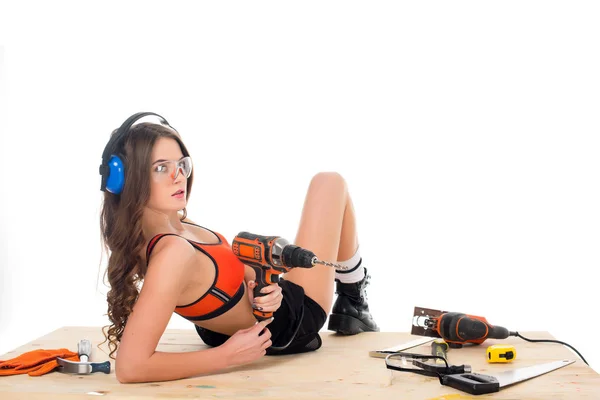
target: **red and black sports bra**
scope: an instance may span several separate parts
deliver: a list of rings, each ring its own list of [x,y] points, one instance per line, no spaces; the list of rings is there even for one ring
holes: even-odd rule
[[[184,238],[196,249],[202,252],[211,259],[215,267],[215,278],[209,290],[194,302],[177,307],[174,312],[191,321],[196,321],[214,318],[224,313],[237,304],[244,294],[244,264],[234,255],[228,242],[221,234],[195,224],[184,222],[207,230],[219,238],[219,243],[201,243]],[[148,261],[153,249],[160,239],[170,235],[183,237],[172,233],[163,233],[153,237],[148,244],[146,252],[146,260]]]

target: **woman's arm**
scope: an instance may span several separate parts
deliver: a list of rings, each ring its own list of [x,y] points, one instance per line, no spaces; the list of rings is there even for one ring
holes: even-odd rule
[[[187,285],[190,272],[197,262],[194,249],[186,240],[173,236],[168,236],[159,241],[153,252],[139,297],[126,324],[117,354],[115,370],[117,379],[123,383],[174,380],[204,374],[214,373],[231,366],[250,362],[264,355],[264,349],[270,345],[270,333],[259,335],[266,324],[261,324],[235,334],[230,340],[221,346],[200,351],[177,353],[155,351],[158,343],[165,330],[175,308],[180,295]]]

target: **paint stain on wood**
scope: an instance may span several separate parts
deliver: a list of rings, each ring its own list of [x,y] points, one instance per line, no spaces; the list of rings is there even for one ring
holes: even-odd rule
[[[205,389],[216,388],[216,386],[210,385],[188,385],[185,387],[190,388],[203,388]]]
[[[474,399],[474,397],[461,394],[447,394],[449,395],[444,395],[437,397],[429,399],[427,400],[459,400]]]

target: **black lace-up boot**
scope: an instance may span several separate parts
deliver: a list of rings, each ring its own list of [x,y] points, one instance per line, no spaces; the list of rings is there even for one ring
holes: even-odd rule
[[[369,283],[370,278],[365,267],[365,276],[361,281],[353,283],[343,283],[336,279],[336,293],[338,296],[332,308],[332,312],[329,317],[328,330],[333,331],[345,335],[352,335],[364,332],[377,332],[380,330],[370,313],[367,301],[365,288]]]

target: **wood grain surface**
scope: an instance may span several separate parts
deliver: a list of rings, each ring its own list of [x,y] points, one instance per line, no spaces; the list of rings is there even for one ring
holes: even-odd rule
[[[73,375],[54,372],[38,377],[23,375],[0,377],[0,399],[64,399],[85,398],[180,399],[199,398],[274,399],[417,399],[455,400],[475,398],[516,399],[600,399],[600,375],[583,363],[575,353],[560,344],[530,343],[514,337],[506,340],[488,340],[483,345],[449,350],[448,361],[453,364],[470,364],[474,372],[487,374],[562,359],[575,359],[575,363],[545,375],[505,388],[494,394],[473,396],[439,384],[438,379],[388,370],[383,359],[368,356],[369,351],[391,347],[418,338],[407,333],[397,332],[367,333],[346,337],[322,331],[323,347],[315,352],[288,356],[264,357],[253,364],[229,369],[222,373],[166,382],[131,384],[121,384],[115,379],[113,359],[110,374]],[[76,351],[79,339],[89,339],[94,346],[90,361],[99,362],[108,360],[106,344],[97,347],[103,340],[101,327],[64,327],[0,356],[0,360],[9,359],[29,350],[66,348]],[[196,351],[206,347],[193,329],[185,330],[167,330],[161,338],[158,351]],[[488,345],[509,343],[517,348],[517,360],[507,364],[488,364],[485,359],[485,351]],[[552,338],[547,332],[521,332],[524,336],[532,338]],[[427,344],[406,351],[429,354],[430,348]]]

